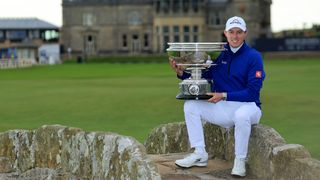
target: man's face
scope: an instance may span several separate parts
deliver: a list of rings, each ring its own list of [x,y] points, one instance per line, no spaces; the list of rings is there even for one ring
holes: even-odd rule
[[[244,41],[247,35],[247,32],[240,29],[241,28],[234,27],[227,31],[224,31],[224,33],[230,46],[234,48],[236,48],[240,46]]]

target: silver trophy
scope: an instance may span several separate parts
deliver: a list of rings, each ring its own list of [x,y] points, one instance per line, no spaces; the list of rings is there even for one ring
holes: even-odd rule
[[[202,71],[208,70],[211,66],[215,65],[214,61],[220,53],[222,51],[226,50],[224,46],[227,43],[218,42],[213,43],[168,43],[169,47],[167,50],[168,55],[170,60],[176,61],[177,65],[182,67],[185,72],[190,73],[191,76],[187,79],[186,79],[179,83],[180,93],[175,97],[178,99],[208,99],[212,97],[207,95],[208,92],[211,92],[211,84],[205,79],[201,78]]]

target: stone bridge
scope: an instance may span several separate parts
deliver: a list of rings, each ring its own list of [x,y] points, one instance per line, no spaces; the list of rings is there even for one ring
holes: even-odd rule
[[[232,179],[230,171],[234,154],[233,129],[228,130],[214,125],[204,124],[207,150],[211,158],[208,167],[202,168],[179,169],[174,166],[174,161],[190,150],[187,138],[187,131],[184,123],[173,123],[159,126],[151,131],[144,146],[133,138],[112,133],[102,132],[86,132],[81,129],[56,125],[46,125],[34,130],[11,130],[0,134],[0,179],[95,179],[140,179],[144,180],[171,179]],[[295,144],[286,144],[284,140],[274,129],[261,125],[255,125],[252,129],[247,166],[248,176],[244,179],[301,179],[314,180],[320,178],[320,161],[311,158],[310,154],[303,146]]]

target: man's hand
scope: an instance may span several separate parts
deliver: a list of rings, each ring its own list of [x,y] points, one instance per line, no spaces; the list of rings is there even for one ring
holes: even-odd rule
[[[183,68],[182,67],[177,65],[175,60],[173,58],[169,58],[169,61],[170,65],[175,72],[176,72],[178,76],[182,76],[183,74]]]
[[[223,93],[207,93],[207,95],[212,96],[209,100],[208,98],[208,102],[215,103],[219,102],[219,101],[223,100],[224,96],[223,98]]]

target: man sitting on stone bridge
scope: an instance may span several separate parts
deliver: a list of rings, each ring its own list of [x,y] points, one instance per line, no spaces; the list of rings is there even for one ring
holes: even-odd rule
[[[245,39],[247,35],[247,30],[245,21],[240,17],[235,16],[227,20],[224,33],[227,39],[228,43],[225,48],[228,50],[222,52],[215,61],[216,66],[211,66],[210,70],[203,73],[202,77],[214,82],[211,88],[211,93],[207,94],[213,97],[208,100],[187,100],[184,105],[184,110],[189,139],[191,146],[195,151],[188,156],[175,162],[177,166],[186,168],[194,166],[207,166],[208,156],[205,147],[203,129],[201,120],[227,128],[235,127],[235,156],[234,165],[231,174],[238,176],[246,176],[245,162],[248,150],[248,146],[251,130],[251,125],[259,123],[262,114],[261,110],[260,93],[265,75],[263,67],[263,61],[260,53],[246,44]],[[176,61],[170,61],[171,66],[175,71],[180,79],[185,79],[191,75],[183,71],[181,67],[177,66]]]

